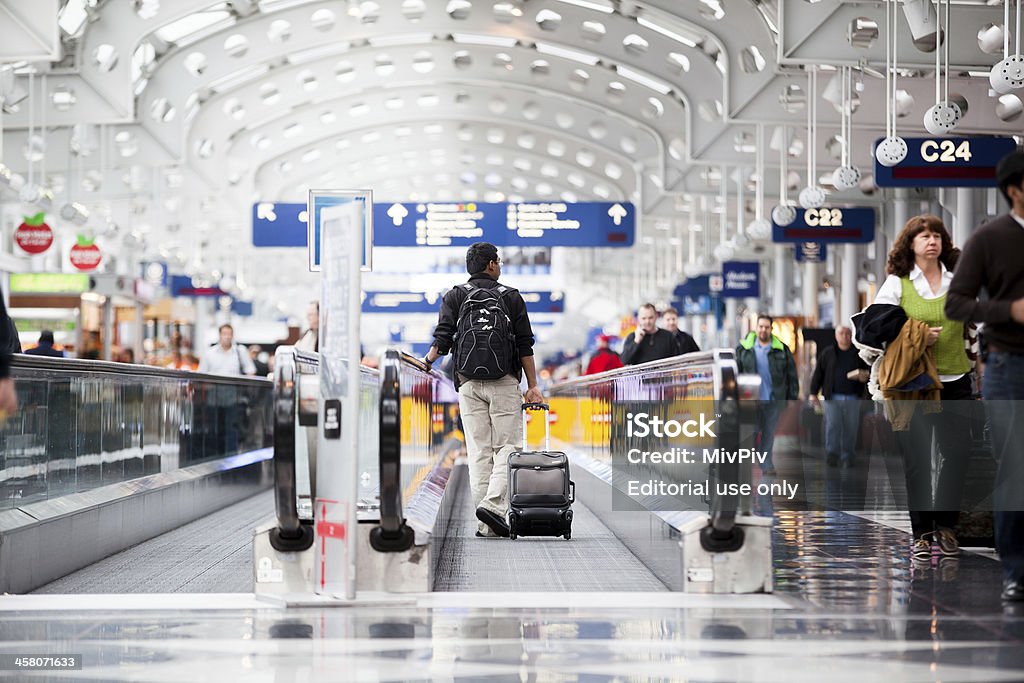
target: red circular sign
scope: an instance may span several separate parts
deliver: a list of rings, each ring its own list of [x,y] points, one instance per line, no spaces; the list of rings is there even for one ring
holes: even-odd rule
[[[53,230],[46,224],[32,225],[27,223],[23,223],[19,225],[14,234],[14,238],[19,247],[28,254],[38,254],[43,253],[49,249],[54,240]]]
[[[95,269],[103,258],[98,247],[94,244],[77,244],[70,249],[70,262],[78,270],[86,271]]]

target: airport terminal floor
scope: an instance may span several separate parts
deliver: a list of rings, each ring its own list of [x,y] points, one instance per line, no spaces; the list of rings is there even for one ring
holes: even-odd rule
[[[141,681],[216,680],[390,680],[1017,681],[1024,670],[1024,609],[1000,600],[1001,567],[990,549],[965,547],[959,555],[912,558],[905,499],[887,507],[891,453],[859,448],[863,467],[828,467],[820,450],[801,438],[781,436],[775,450],[776,475],[739,472],[754,485],[790,479],[817,491],[837,490],[836,508],[862,504],[873,511],[788,509],[786,492],[741,501],[731,528],[747,531],[745,547],[710,554],[712,573],[727,576],[718,591],[678,573],[704,555],[686,542],[695,519],[701,530],[722,515],[720,504],[699,515],[616,510],[605,495],[616,483],[602,474],[600,449],[556,441],[570,456],[577,490],[571,541],[556,537],[480,538],[457,423],[451,421],[451,381],[412,357],[389,351],[379,369],[359,368],[365,414],[360,421],[362,443],[360,533],[387,526],[388,490],[417,534],[411,547],[378,552],[363,544],[357,571],[375,575],[359,579],[354,600],[316,582],[330,567],[284,578],[291,592],[281,593],[271,572],[304,554],[319,563],[333,532],[310,520],[318,540],[307,549],[272,550],[258,538],[313,514],[308,501],[309,471],[304,472],[310,404],[291,389],[311,386],[288,372],[317,377],[319,358],[290,349],[279,351],[275,381],[248,380],[251,405],[274,401],[273,444],[250,457],[215,458],[217,471],[261,469],[254,485],[240,472],[221,480],[202,469],[208,495],[237,497],[143,540],[49,580],[0,596],[0,655],[80,656],[78,669],[5,672],[20,679]],[[566,382],[550,389],[551,406],[559,406],[556,436],[579,426],[570,404],[590,423],[590,397],[654,398],[652,392],[687,386],[691,399],[710,386],[728,386],[729,352],[695,354]],[[172,492],[172,483],[137,484],[107,506],[132,505],[132,498],[160,491],[175,504],[201,505],[202,492]],[[57,523],[28,504],[44,544],[60,539]],[[756,553],[758,524],[743,512],[771,520],[768,557]],[[5,517],[5,547],[30,548]],[[199,428],[204,410],[197,404],[194,440],[224,442]],[[731,554],[752,567],[728,570],[722,560]],[[138,377],[140,383],[169,380],[168,370]],[[49,382],[59,385],[59,362],[48,362]],[[113,533],[128,534],[130,506]],[[66,538],[58,555],[84,552]],[[33,550],[37,563],[56,556],[41,547]],[[424,415],[433,415],[438,428],[422,429]],[[182,468],[179,484],[203,464]],[[400,409],[402,423],[379,418]],[[19,574],[27,563],[4,559]],[[194,374],[177,382],[211,382]],[[93,369],[100,382],[111,368]],[[542,428],[532,419],[529,440]],[[214,397],[197,387],[186,394]]]
[[[670,593],[582,507],[572,541],[534,539],[521,542],[476,537],[464,491],[438,592],[404,597],[379,593],[354,606],[283,608],[263,603],[252,595],[251,528],[272,513],[273,502],[266,492],[113,556],[25,595],[0,597],[2,652],[81,653],[89,666],[73,674],[47,674],[55,680],[163,681],[232,679],[241,676],[270,680],[623,680],[660,679],[710,681],[1019,681],[1024,667],[1024,609],[1003,608],[998,598],[999,567],[993,558],[969,552],[918,566],[906,556],[906,516],[876,522],[845,513],[803,513],[779,517],[774,535],[774,594],[708,595]]]

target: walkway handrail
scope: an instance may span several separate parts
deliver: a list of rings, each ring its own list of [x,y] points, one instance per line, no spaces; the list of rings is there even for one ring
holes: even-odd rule
[[[370,533],[371,547],[380,552],[401,552],[411,547],[415,539],[414,531],[406,524],[402,508],[401,469],[401,366],[403,361],[428,373],[430,368],[423,363],[394,349],[388,349],[382,357],[380,367],[379,432],[379,467],[380,523]]]
[[[11,369],[38,370],[53,370],[67,372],[110,374],[119,376],[185,379],[214,384],[225,384],[235,386],[264,386],[270,381],[264,377],[229,375],[217,375],[186,370],[179,370],[155,366],[107,361],[14,354],[11,360]]]
[[[296,360],[296,350],[289,346],[278,347],[275,356],[274,387],[274,455],[275,503],[278,525],[270,534],[270,542],[275,549],[284,552],[305,550],[312,546],[314,538],[312,526],[304,523],[299,517],[297,507],[296,454],[295,446],[299,376]]]
[[[726,452],[734,452],[739,448],[741,415],[751,408],[759,393],[760,379],[757,375],[741,375],[738,370],[734,349],[712,349],[610,370],[599,374],[582,376],[558,383],[549,388],[547,393],[552,396],[579,394],[603,385],[608,385],[608,391],[600,393],[613,402],[620,396],[612,388],[618,386],[627,387],[639,380],[641,386],[647,384],[642,379],[650,377],[653,385],[672,378],[676,372],[691,374],[696,369],[701,375],[706,368],[713,391],[706,397],[715,399],[718,413],[718,448]],[[742,547],[742,529],[736,525],[736,517],[743,512],[742,500],[737,494],[721,495],[713,494],[709,502],[710,523],[702,536],[702,542],[708,550],[727,551]],[[741,483],[742,472],[738,462],[717,464],[714,479],[729,483]]]

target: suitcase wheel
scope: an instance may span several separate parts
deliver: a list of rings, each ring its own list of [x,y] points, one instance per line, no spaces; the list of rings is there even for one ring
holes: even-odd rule
[[[570,540],[571,538],[571,532],[567,532],[563,535],[565,540]]]
[[[509,536],[510,540],[516,540],[518,536],[516,532],[516,525],[517,517],[514,513],[510,513],[508,517],[508,523],[510,534]]]

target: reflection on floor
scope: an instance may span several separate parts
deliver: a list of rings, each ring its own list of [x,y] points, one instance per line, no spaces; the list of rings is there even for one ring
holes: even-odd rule
[[[916,566],[908,559],[906,533],[855,516],[838,513],[781,513],[777,522],[776,595],[703,597],[668,593],[438,593],[390,606],[279,610],[245,594],[82,596],[37,595],[0,597],[0,653],[82,653],[86,664],[81,671],[64,673],[61,680],[178,681],[232,680],[244,673],[275,680],[573,680],[602,681],[671,678],[707,681],[1024,681],[1024,612],[1004,611],[998,600],[998,563],[968,553],[954,561],[938,559]]]
[[[526,592],[510,590],[498,564],[477,575],[473,591],[410,596],[405,602],[354,607],[282,609],[243,593],[148,595],[37,595],[0,597],[0,653],[82,653],[83,670],[63,673],[58,680],[149,681],[222,681],[248,677],[285,681],[508,680],[620,681],[659,679],[706,681],[1024,681],[1024,608],[1004,608],[999,599],[1000,567],[992,558],[970,553],[915,562],[910,559],[906,513],[790,512],[775,508],[775,595],[698,596],[661,592]],[[557,565],[587,562],[589,555],[570,550],[606,544],[599,525],[580,524],[570,541],[532,539],[530,543],[552,543],[547,566],[518,566],[516,571],[573,573],[574,567]],[[460,553],[476,543],[506,553],[517,546],[506,540],[472,538],[473,521],[464,519]],[[55,681],[53,671],[36,674]]]

